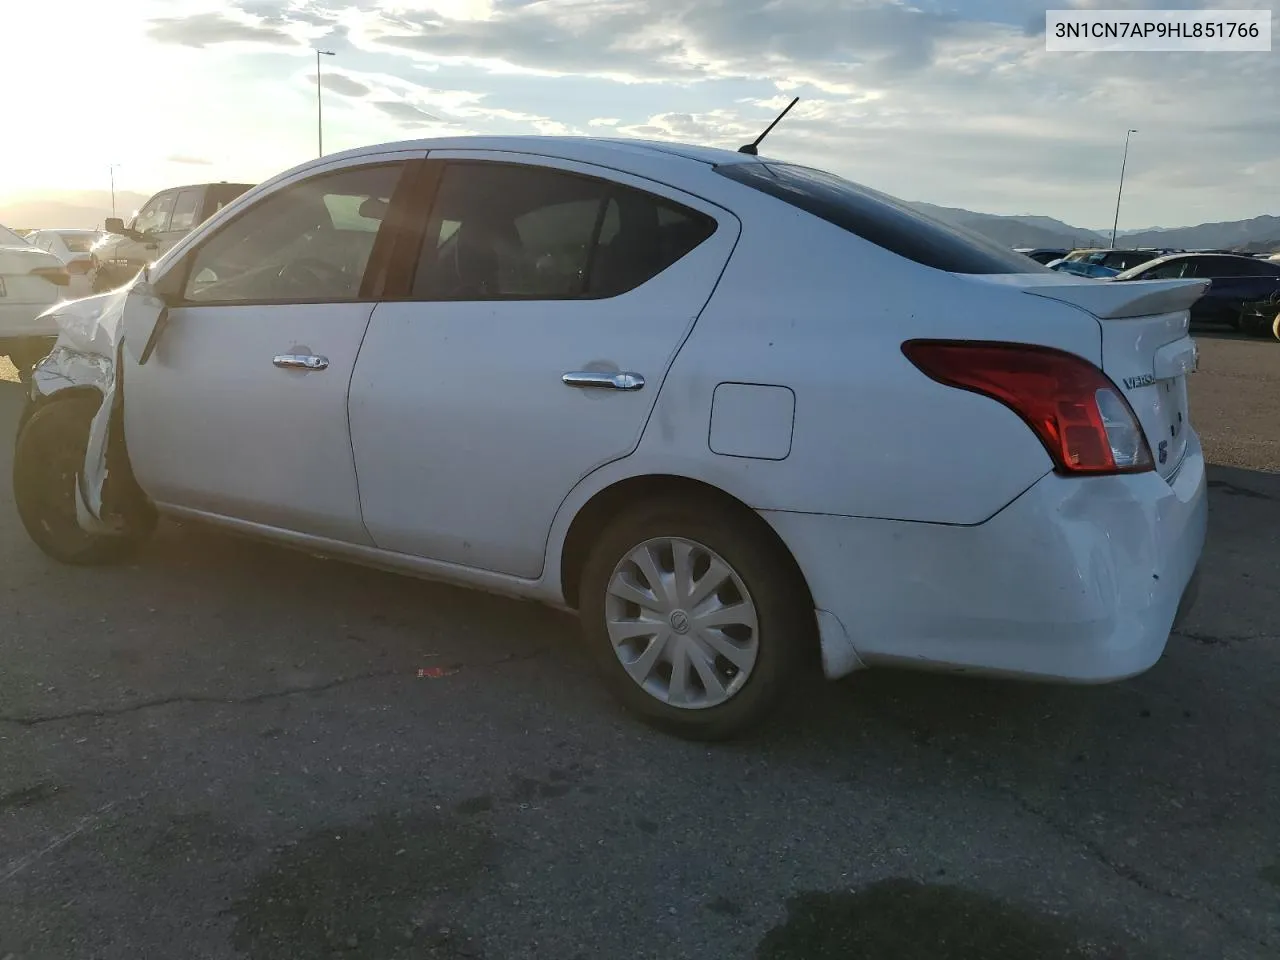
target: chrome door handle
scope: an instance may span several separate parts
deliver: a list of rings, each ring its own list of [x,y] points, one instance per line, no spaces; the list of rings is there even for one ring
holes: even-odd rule
[[[276,367],[289,369],[320,370],[327,369],[329,362],[326,357],[315,355],[291,354],[282,354],[274,357],[273,363]]]
[[[591,371],[567,372],[562,377],[562,382],[566,385],[575,387],[634,391],[642,389],[645,384],[645,379],[640,373],[626,372],[611,373]]]

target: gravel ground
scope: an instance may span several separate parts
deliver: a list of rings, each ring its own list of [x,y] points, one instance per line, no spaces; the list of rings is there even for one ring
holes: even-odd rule
[[[1280,543],[1280,343],[1204,335],[1192,411],[1212,460],[1211,529],[1200,605],[1148,674],[1111,687],[1077,688],[871,671],[834,684],[811,683],[768,728],[749,740],[710,748],[666,739],[623,716],[594,681],[570,619],[537,607],[355,568],[169,523],[134,565],[106,570],[69,570],[43,558],[19,528],[8,487],[12,430],[21,403],[17,384],[0,383],[0,941],[0,958],[460,958],[868,958],[872,960],[1269,957],[1280,955],[1280,642]]]

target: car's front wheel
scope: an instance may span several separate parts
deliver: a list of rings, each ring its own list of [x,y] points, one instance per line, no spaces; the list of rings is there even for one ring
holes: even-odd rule
[[[802,580],[790,558],[757,516],[695,499],[644,504],[617,517],[600,536],[583,567],[579,596],[585,637],[608,682],[624,703],[656,727],[689,739],[723,739],[744,731],[761,720],[775,706],[815,637],[814,617]]]
[[[13,494],[21,522],[35,543],[48,555],[64,563],[80,565],[106,564],[122,558],[150,536],[157,521],[153,509],[133,490],[121,491],[122,508],[112,511],[110,518],[115,528],[109,533],[85,531],[77,518],[76,485],[84,464],[91,422],[101,405],[101,396],[78,395],[52,401],[34,412],[20,430],[15,448],[13,471]],[[133,478],[123,467],[107,482],[127,485]]]

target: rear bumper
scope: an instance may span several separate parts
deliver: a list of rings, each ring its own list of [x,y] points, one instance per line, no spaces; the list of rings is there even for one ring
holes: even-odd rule
[[[1207,488],[1202,447],[1193,432],[1180,470],[1169,482],[1154,474],[1081,479],[1047,475],[992,519],[972,527],[773,512],[763,513],[791,549],[809,584],[816,608],[838,620],[855,655],[840,657],[830,621],[822,636],[828,676],[849,672],[859,661],[1089,683],[1114,681],[1144,672],[1161,657],[1176,619],[1195,601],[1196,572],[1207,528]]]

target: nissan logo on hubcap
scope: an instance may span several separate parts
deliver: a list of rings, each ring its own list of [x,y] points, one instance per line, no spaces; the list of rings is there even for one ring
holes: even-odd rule
[[[680,634],[684,634],[688,631],[690,624],[688,615],[682,610],[676,610],[670,615],[669,620],[671,626],[674,631]]]

